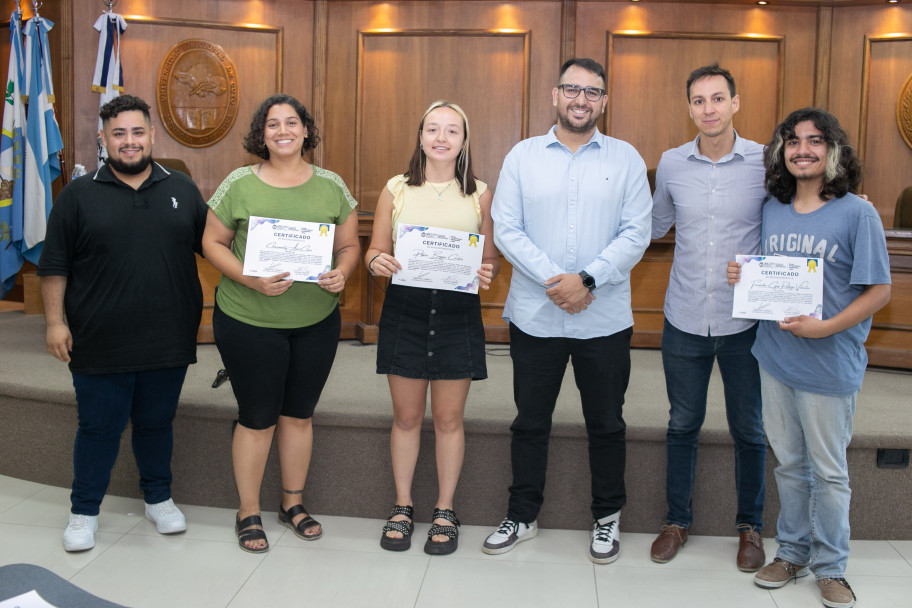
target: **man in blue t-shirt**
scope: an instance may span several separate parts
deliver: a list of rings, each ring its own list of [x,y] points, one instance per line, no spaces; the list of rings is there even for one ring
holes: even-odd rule
[[[856,599],[844,576],[849,550],[849,517],[850,495],[846,450],[851,439],[857,392],[860,388],[868,358],[863,345],[871,326],[872,316],[889,301],[891,292],[889,262],[881,219],[872,206],[854,194],[861,180],[861,165],[836,118],[822,110],[807,108],[793,112],[777,129],[765,152],[766,188],[774,199],[763,208],[762,254],[821,259],[823,278],[823,314],[787,318],[782,321],[761,321],[753,351],[760,365],[763,420],[767,436],[779,463],[774,473],[780,498],[776,559],[756,573],[754,583],[766,589],[779,588],[813,570],[826,607],[850,608]],[[729,264],[729,282],[736,283],[741,271],[735,262]]]

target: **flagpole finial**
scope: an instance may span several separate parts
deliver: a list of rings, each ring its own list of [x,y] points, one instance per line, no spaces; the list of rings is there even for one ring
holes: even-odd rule
[[[39,9],[43,6],[43,0],[31,0],[31,2],[35,16],[38,17],[39,15],[38,13]]]
[[[107,11],[105,12],[109,13],[113,12],[113,7],[117,4],[118,0],[102,0],[102,1],[107,7]]]

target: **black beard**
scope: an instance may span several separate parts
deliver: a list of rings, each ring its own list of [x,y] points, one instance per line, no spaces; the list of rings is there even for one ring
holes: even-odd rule
[[[106,161],[110,168],[116,172],[128,175],[136,175],[141,173],[147,169],[150,165],[152,160],[150,155],[148,156],[142,156],[136,161],[132,163],[125,163],[119,160],[109,157]]]
[[[558,120],[561,126],[568,131],[574,133],[579,133],[583,134],[587,133],[596,126],[599,118],[595,113],[592,114],[587,122],[581,125],[574,124],[567,116],[559,113],[558,116]]]

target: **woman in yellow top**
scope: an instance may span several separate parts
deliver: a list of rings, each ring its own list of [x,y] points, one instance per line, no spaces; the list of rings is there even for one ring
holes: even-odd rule
[[[391,435],[391,455],[397,501],[383,530],[380,547],[394,551],[408,550],[414,528],[411,488],[420,445],[420,434],[429,386],[435,434],[438,481],[438,498],[424,552],[443,556],[457,550],[458,521],[453,510],[453,500],[464,457],[463,414],[471,380],[486,379],[484,332],[478,294],[411,287],[389,284],[379,324],[377,373],[387,374],[393,405],[394,420]],[[474,178],[470,157],[468,120],[460,106],[440,100],[429,107],[419,125],[416,146],[407,172],[390,179],[377,204],[371,243],[364,258],[371,274],[389,278],[403,267],[393,255],[396,224],[403,223],[458,230],[484,235],[483,263],[477,272],[482,288],[486,290],[499,268],[490,212],[492,194],[486,184]]]

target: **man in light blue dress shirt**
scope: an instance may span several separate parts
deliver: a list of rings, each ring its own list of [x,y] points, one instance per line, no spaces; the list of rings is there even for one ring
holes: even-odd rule
[[[593,526],[589,556],[594,563],[610,563],[619,557],[619,516],[626,499],[624,480],[626,441],[622,408],[630,370],[630,341],[633,323],[629,275],[649,244],[651,201],[644,162],[630,144],[601,134],[595,127],[607,104],[605,71],[592,59],[571,59],[563,65],[551,98],[559,121],[547,134],[522,141],[513,148],[504,161],[492,207],[497,246],[514,267],[503,317],[510,325],[515,401],[518,413],[511,427],[512,482],[507,515],[500,527],[486,539],[482,550],[490,554],[502,553],[537,534],[537,516],[542,505],[552,416],[568,361],[571,357],[589,439]]]
[[[694,70],[687,82],[688,109],[699,131],[695,140],[663,153],[657,170],[652,221],[652,238],[661,238],[675,224],[675,250],[664,307],[665,320],[662,342],[662,355],[671,415],[666,437],[667,453],[666,489],[668,508],[666,522],[651,548],[651,559],[662,564],[671,560],[686,541],[692,521],[692,499],[699,432],[705,417],[708,385],[714,361],[718,363],[723,383],[728,424],[735,444],[735,479],[738,503],[735,524],[740,536],[736,565],[743,571],[757,571],[765,561],[761,535],[765,488],[766,446],[761,415],[759,368],[751,352],[757,327],[755,321],[732,318],[733,291],[726,278],[727,262],[737,254],[760,253],[761,209],[768,196],[764,187],[763,145],[739,137],[731,124],[740,102],[731,73],[715,64]]]

